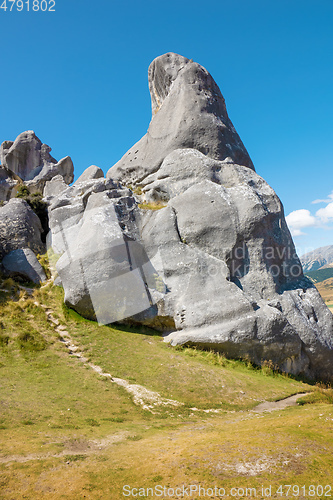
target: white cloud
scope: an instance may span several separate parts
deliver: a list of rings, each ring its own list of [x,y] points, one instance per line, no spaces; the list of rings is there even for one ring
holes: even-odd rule
[[[328,230],[333,229],[332,225],[333,221],[333,190],[325,200],[314,200],[311,204],[321,203],[325,203],[326,206],[317,210],[314,216],[310,211],[305,209],[296,210],[287,215],[286,220],[292,235],[295,237],[305,235],[302,229],[308,227],[320,227],[323,229]]]
[[[325,203],[331,203],[333,200],[333,190],[332,193],[328,195],[328,198],[326,199],[318,199],[311,202],[312,204]]]
[[[294,229],[290,227],[290,230],[293,237],[301,236],[307,234],[303,232],[299,229]]]
[[[302,228],[316,226],[318,223],[316,217],[312,216],[309,210],[304,209],[300,209],[290,213],[286,218],[287,223],[291,232],[292,236],[300,236],[306,234],[301,231]]]
[[[325,207],[320,209],[316,212],[316,216],[324,223],[331,222],[333,221],[333,202],[331,202]]]

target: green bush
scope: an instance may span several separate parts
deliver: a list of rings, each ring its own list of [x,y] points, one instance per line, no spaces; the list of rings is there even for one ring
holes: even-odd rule
[[[45,243],[46,239],[46,236],[49,230],[47,204],[43,201],[43,197],[42,193],[38,192],[31,194],[29,188],[23,184],[18,187],[17,191],[16,198],[24,199],[39,218],[41,222],[43,230],[42,239]]]

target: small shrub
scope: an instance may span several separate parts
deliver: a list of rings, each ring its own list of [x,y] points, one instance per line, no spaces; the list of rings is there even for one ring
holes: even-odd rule
[[[17,191],[16,198],[24,199],[39,218],[43,229],[42,240],[45,244],[47,234],[49,230],[47,204],[43,201],[43,197],[42,193],[38,192],[31,194],[29,188],[23,184],[18,187]]]
[[[128,436],[127,439],[131,441],[138,441],[142,439],[142,436],[136,435],[132,435],[134,436]]]
[[[16,282],[11,278],[8,278],[4,280],[2,284],[2,288],[6,289],[9,291],[17,291],[18,287]]]
[[[142,187],[140,185],[136,187],[135,186],[134,191],[132,188],[133,193],[137,195],[141,195],[143,194]]]
[[[7,334],[2,331],[1,327],[2,323],[0,323],[0,347],[7,347],[9,342],[10,338]]]
[[[270,360],[264,360],[261,365],[261,371],[263,375],[268,376],[273,376],[274,374],[275,367],[272,361]]]
[[[46,254],[40,255],[38,253],[37,258],[42,267],[47,278],[49,279],[51,278],[51,274],[49,260],[47,252]]]
[[[36,352],[37,351],[41,351],[45,349],[47,345],[47,343],[43,336],[36,330],[30,329],[29,331],[25,330],[20,333],[17,338],[19,345],[22,350],[32,351]]]
[[[312,404],[319,404],[323,403],[328,404],[333,404],[333,390],[331,389],[323,389],[318,387],[314,391],[307,395],[303,397],[298,399],[297,402],[299,405]]]
[[[29,195],[30,197],[30,191],[26,185],[20,185],[17,190],[16,198],[26,199]]]
[[[64,458],[65,462],[72,462],[84,460],[88,457],[87,456],[82,454],[77,454],[75,455],[65,455]]]
[[[96,420],[92,418],[87,418],[86,421],[87,424],[91,426],[100,426],[100,423]]]

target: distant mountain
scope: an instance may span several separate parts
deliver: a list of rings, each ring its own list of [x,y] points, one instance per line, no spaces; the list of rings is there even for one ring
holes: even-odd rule
[[[333,266],[333,245],[328,245],[330,246],[321,247],[313,251],[303,255],[300,259],[303,267],[304,273],[311,271],[315,271],[321,269],[325,267],[329,267]]]

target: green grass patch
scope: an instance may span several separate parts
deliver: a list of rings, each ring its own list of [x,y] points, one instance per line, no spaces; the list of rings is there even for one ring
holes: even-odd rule
[[[329,404],[333,404],[333,389],[325,389],[316,387],[314,391],[307,395],[297,400],[298,404],[302,405],[311,404],[318,404],[322,403]]]
[[[144,203],[138,204],[138,207],[144,210],[158,210],[163,208],[166,207],[166,204],[161,202],[151,202],[147,203]]]

